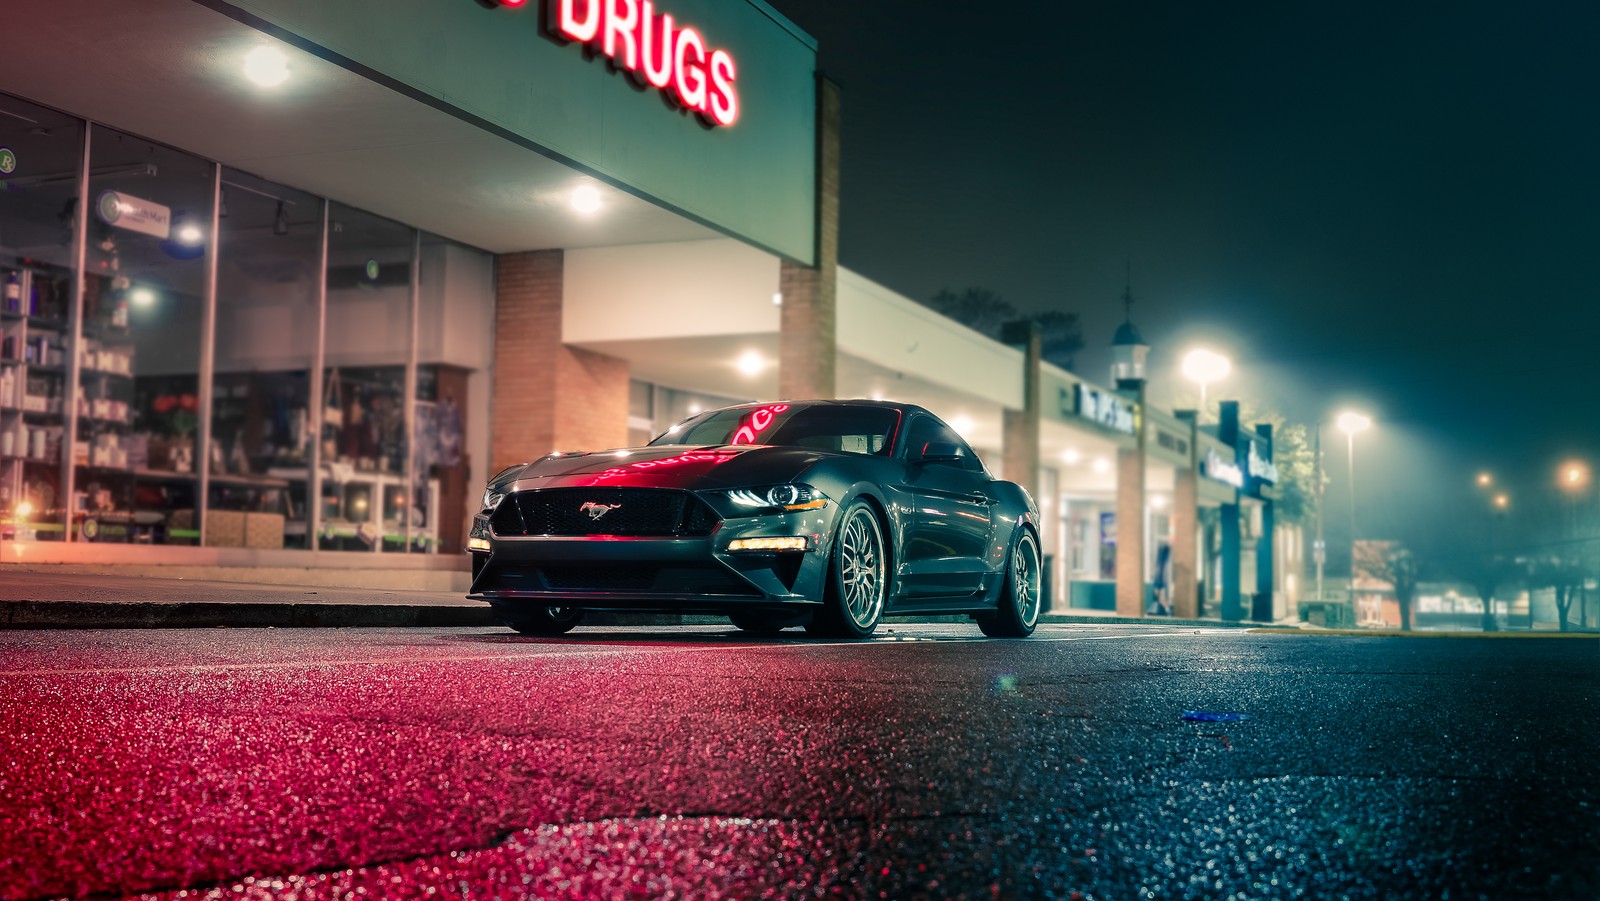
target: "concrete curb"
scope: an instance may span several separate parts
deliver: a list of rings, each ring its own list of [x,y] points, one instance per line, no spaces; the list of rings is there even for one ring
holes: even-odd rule
[[[1040,617],[1040,624],[1144,625],[1150,626],[1216,628],[1260,628],[1271,627],[1273,623],[1252,621],[1228,621],[1204,619],[1179,619],[1158,616],[1144,617],[1132,617],[1068,614],[1046,614]]]
[[[21,629],[238,628],[423,627],[500,626],[489,607],[358,604],[234,603],[114,603],[63,601],[11,601],[0,604],[0,628]]]

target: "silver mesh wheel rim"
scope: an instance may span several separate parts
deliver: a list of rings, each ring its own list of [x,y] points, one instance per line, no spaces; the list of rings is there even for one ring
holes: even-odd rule
[[[858,510],[851,517],[841,533],[839,552],[839,576],[841,597],[845,611],[856,628],[865,629],[876,620],[883,605],[885,589],[882,543],[875,519],[866,510]]]
[[[1037,560],[1037,551],[1031,534],[1024,532],[1012,554],[1012,589],[1020,621],[1026,627],[1034,627],[1040,612],[1041,595],[1040,586],[1040,571]]]

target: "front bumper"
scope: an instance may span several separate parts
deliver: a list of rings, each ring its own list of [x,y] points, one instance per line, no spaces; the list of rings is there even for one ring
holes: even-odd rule
[[[468,596],[501,606],[530,605],[579,607],[584,609],[711,613],[742,609],[811,607],[820,604],[829,553],[833,506],[819,510],[725,519],[707,536],[687,538],[559,537],[515,537],[494,535],[487,514],[475,516],[470,537],[486,540],[490,550],[473,552],[473,582]],[[808,542],[806,551],[765,552],[727,550],[735,539],[804,536]]]

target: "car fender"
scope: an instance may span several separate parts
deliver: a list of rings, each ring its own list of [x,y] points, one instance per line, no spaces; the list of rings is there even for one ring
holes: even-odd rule
[[[849,484],[837,500],[838,509],[833,522],[834,527],[829,535],[825,536],[825,552],[831,560],[832,544],[837,535],[839,515],[857,500],[865,499],[875,507],[882,521],[886,546],[887,564],[886,571],[891,581],[891,595],[896,596],[902,593],[898,557],[898,552],[905,539],[905,518],[902,514],[903,503],[898,503],[885,495],[891,493],[883,486],[868,480],[859,480]]]

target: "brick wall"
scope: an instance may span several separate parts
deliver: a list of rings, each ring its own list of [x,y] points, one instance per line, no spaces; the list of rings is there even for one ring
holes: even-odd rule
[[[597,449],[626,444],[629,370],[626,361],[585,350],[566,347],[561,343],[564,253],[558,249],[500,255],[496,261],[496,317],[491,442],[492,472],[558,450]]]
[[[780,316],[779,397],[787,399],[832,397],[836,395],[837,323],[837,260],[839,219],[840,97],[838,85],[825,79],[818,79],[816,238],[816,267],[805,267],[786,260],[781,263],[780,278],[783,306]]]

